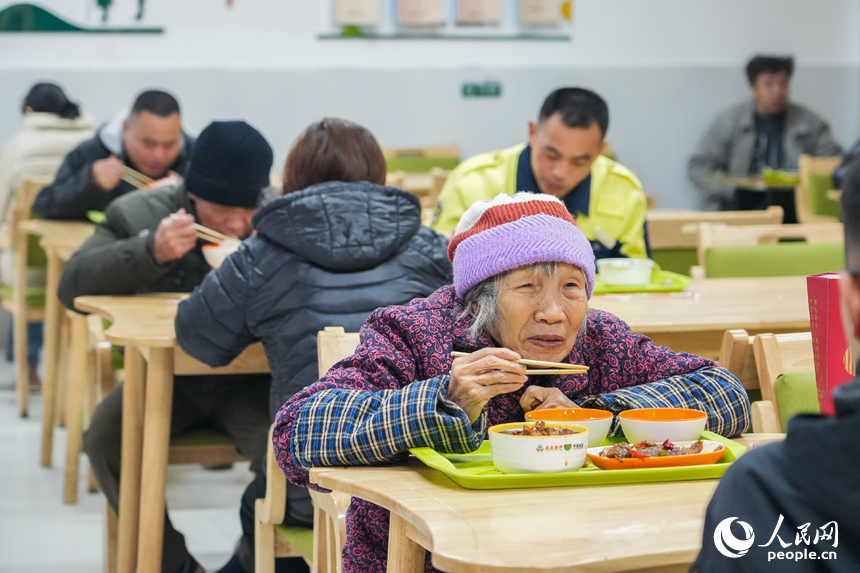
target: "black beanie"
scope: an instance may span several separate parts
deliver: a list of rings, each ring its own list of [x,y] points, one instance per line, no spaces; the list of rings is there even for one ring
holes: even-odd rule
[[[215,121],[204,129],[195,142],[185,178],[185,187],[187,191],[204,200],[224,206],[250,208],[258,207],[260,191],[270,184],[270,172],[273,161],[273,150],[259,131],[243,121]]]

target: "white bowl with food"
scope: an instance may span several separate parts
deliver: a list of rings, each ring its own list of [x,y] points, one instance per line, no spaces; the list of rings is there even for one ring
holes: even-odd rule
[[[603,283],[607,285],[644,285],[650,283],[655,263],[649,259],[619,258],[605,258],[596,261],[600,278]]]
[[[698,440],[705,428],[707,421],[707,414],[701,410],[678,408],[645,408],[622,411],[618,414],[619,422],[628,441],[634,443],[645,441],[661,443],[667,440],[677,442]]]
[[[213,269],[218,269],[223,263],[226,258],[238,249],[242,242],[237,239],[229,239],[223,241],[219,244],[211,244],[203,245],[202,250],[205,259]]]
[[[588,428],[580,425],[565,423],[538,421],[534,422],[501,424],[489,428],[489,438],[493,463],[498,470],[504,473],[553,473],[578,471],[585,463],[589,432]]]

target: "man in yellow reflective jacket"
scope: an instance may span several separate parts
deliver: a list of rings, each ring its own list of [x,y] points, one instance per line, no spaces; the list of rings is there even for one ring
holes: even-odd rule
[[[509,148],[479,155],[466,160],[451,172],[439,196],[439,206],[432,225],[438,232],[451,233],[469,206],[476,201],[493,198],[502,192],[511,195],[519,191],[550,194],[562,200],[594,248],[596,257],[648,257],[648,251],[645,227],[646,198],[639,181],[630,170],[602,154],[607,145],[604,139],[608,124],[608,108],[604,100],[594,92],[579,88],[560,88],[549,95],[542,106],[538,122],[529,122],[529,142]]]

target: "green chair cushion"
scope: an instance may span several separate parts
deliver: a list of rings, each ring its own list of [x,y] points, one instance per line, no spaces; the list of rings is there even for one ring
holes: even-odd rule
[[[28,238],[28,249],[27,266],[34,268],[45,268],[47,265],[47,257],[46,253],[40,245],[41,237],[32,234],[27,236]]]
[[[205,428],[190,431],[170,439],[170,446],[189,447],[216,445],[227,445],[231,444],[229,438],[224,434],[212,429]]]
[[[775,391],[779,408],[781,424],[784,432],[787,428],[789,420],[796,415],[808,413],[820,413],[815,375],[814,371],[804,371],[780,374],[775,385]]]
[[[652,259],[664,270],[690,276],[690,267],[694,266],[698,264],[698,258],[697,249],[693,248],[681,249],[683,248],[674,248],[670,249],[656,249],[652,251]]]
[[[753,389],[747,389],[746,392],[748,396],[749,402],[752,403],[757,401],[761,401],[763,399],[762,397],[761,390],[757,388]]]
[[[409,173],[425,173],[430,171],[434,168],[439,168],[447,170],[453,170],[460,162],[459,158],[455,157],[432,157],[410,156],[402,156],[400,157],[392,157],[386,158],[386,164],[388,173],[394,173],[398,171],[403,171]]]
[[[831,199],[827,196],[828,192],[833,188],[833,182],[832,175],[819,173],[809,175],[808,192],[810,208],[813,214],[831,216],[836,217],[842,220],[842,213],[840,203]]]
[[[711,278],[786,276],[805,276],[839,271],[845,264],[843,243],[823,243],[813,244],[802,242],[782,242],[778,243],[739,247],[711,247],[705,253],[706,277]]]
[[[274,528],[275,532],[292,545],[302,556],[311,561],[313,558],[313,529],[300,527],[281,525],[276,525]]]
[[[44,308],[46,300],[46,292],[45,288],[39,287],[27,287],[25,296],[27,308]],[[0,299],[4,299],[11,300],[14,296],[14,291],[13,287],[6,285],[0,285]]]

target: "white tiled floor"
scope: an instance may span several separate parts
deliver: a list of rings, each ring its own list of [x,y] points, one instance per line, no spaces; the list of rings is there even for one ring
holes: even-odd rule
[[[98,573],[103,571],[104,499],[101,494],[89,494],[86,490],[86,458],[82,457],[78,504],[66,506],[62,501],[63,476],[65,461],[65,429],[55,430],[52,468],[39,467],[41,431],[41,394],[31,394],[30,417],[21,419],[18,415],[15,393],[10,389],[15,369],[0,359],[0,495],[0,573],[43,573],[55,571],[66,573]],[[190,551],[207,570],[217,570],[230,556],[241,531],[238,515],[239,501],[246,485],[253,477],[245,462],[227,471],[207,471],[198,466],[170,466],[168,473],[167,499],[174,526],[185,534]]]

